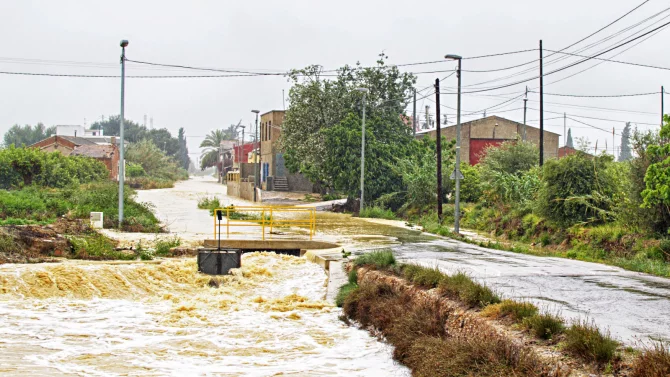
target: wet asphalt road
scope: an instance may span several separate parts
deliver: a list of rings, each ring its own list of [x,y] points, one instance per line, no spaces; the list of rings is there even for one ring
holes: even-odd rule
[[[463,271],[489,286],[506,298],[531,301],[541,308],[556,313],[567,319],[593,319],[601,329],[608,329],[614,337],[626,344],[635,345],[640,342],[647,343],[652,339],[670,341],[670,280],[628,271],[615,267],[560,258],[539,257],[489,249],[453,240],[438,240],[429,242],[404,244],[393,248],[398,258],[405,261],[439,269],[447,273]]]

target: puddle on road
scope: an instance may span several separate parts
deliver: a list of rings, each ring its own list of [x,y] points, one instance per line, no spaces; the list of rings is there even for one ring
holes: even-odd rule
[[[0,332],[0,372],[9,374],[64,375],[132,375],[136,376],[181,375],[271,376],[281,374],[307,376],[328,374],[333,376],[406,375],[406,370],[392,362],[389,347],[373,338],[366,332],[347,326],[338,319],[339,310],[324,301],[326,275],[320,267],[300,258],[264,253],[244,254],[243,266],[232,275],[218,278],[224,283],[218,288],[209,287],[211,277],[197,273],[194,259],[167,260],[160,264],[142,264],[66,263],[55,265],[7,265],[0,267],[0,318],[4,319]]]

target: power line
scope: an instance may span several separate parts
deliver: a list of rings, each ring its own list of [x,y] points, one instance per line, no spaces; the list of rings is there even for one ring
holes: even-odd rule
[[[27,76],[36,76],[59,77],[84,78],[119,78],[122,76],[116,75],[98,75],[76,74],[65,74],[43,73],[21,72],[0,71],[0,74]],[[172,78],[216,78],[239,77],[251,77],[255,75],[232,74],[234,75],[126,75],[125,78],[134,78],[151,79],[155,78],[159,79]]]
[[[610,62],[628,65],[643,67],[647,68],[651,68],[663,70],[669,70],[670,72],[670,68],[657,66],[638,63],[627,62],[618,60],[602,58],[594,58],[592,59],[599,60],[606,62]],[[554,52],[558,53],[572,56],[585,58],[588,57],[583,55],[577,54],[564,52],[556,51]],[[552,50],[546,50],[549,51],[554,51]]]
[[[582,52],[587,50],[631,29],[632,29],[644,23],[669,10],[670,8],[666,8],[666,9],[651,16],[637,23],[589,45],[577,50],[577,52]],[[523,74],[534,71],[534,68],[530,68],[507,76],[468,85],[465,87],[471,87],[478,86],[483,84],[495,82],[523,75]],[[569,57],[565,55],[544,63],[545,67],[567,58]],[[643,29],[644,30],[661,21],[661,19],[653,24]],[[529,64],[538,61],[539,59],[526,63]],[[547,56],[548,57],[555,55],[557,51]],[[559,52],[569,48],[567,47],[559,50]],[[555,82],[561,81],[568,78],[564,78]],[[636,33],[642,32],[640,30]],[[667,16],[662,19],[668,18]]]
[[[643,96],[656,95],[660,94],[660,91],[658,92],[637,93],[629,94],[604,95],[582,95],[570,94],[548,93],[544,92],[544,95],[555,96],[565,97],[588,98],[611,98],[632,97]],[[530,90],[528,91],[535,94],[540,93],[536,91]]]
[[[631,10],[615,20],[591,34],[576,42],[560,50],[561,51],[563,51],[574,46],[595,35],[611,26],[632,13],[650,1],[651,0],[646,0]]]

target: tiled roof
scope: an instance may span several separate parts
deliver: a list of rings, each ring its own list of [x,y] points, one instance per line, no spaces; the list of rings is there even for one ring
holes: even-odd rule
[[[92,145],[82,145],[77,147],[72,151],[71,155],[76,156],[83,156],[95,158],[111,158],[116,149],[110,145],[98,145],[94,144]]]

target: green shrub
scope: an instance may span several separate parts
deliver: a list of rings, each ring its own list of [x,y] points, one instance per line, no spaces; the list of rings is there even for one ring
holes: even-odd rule
[[[392,251],[390,250],[379,250],[363,254],[357,257],[353,262],[355,267],[360,267],[371,266],[377,269],[382,269],[396,265],[396,261]]]
[[[132,254],[120,252],[115,250],[115,246],[113,242],[103,235],[96,232],[92,232],[87,234],[74,236],[67,235],[65,236],[70,242],[76,259],[109,260],[133,260],[137,257]]]
[[[517,322],[521,322],[528,317],[534,316],[539,312],[536,306],[528,302],[518,302],[511,300],[504,300],[501,302],[486,308],[487,311],[494,311],[497,317],[508,317]]]
[[[358,280],[358,270],[356,267],[352,267],[348,274],[348,282],[352,284],[357,284]]]
[[[458,298],[470,307],[484,307],[491,304],[495,304],[501,301],[499,297],[489,288],[473,281],[471,278],[464,273],[460,272],[452,276],[448,276],[441,281],[438,288],[446,295],[454,298]]]
[[[336,296],[335,302],[338,308],[339,307],[343,307],[345,301],[350,294],[358,289],[358,285],[356,283],[352,283],[350,282],[340,287]]]
[[[42,187],[62,188],[76,184],[107,180],[109,176],[109,172],[103,163],[92,158],[77,156],[65,156],[58,152],[45,152],[35,148],[17,148],[12,145],[8,148],[0,149],[0,189],[13,189],[35,185]]]
[[[436,268],[428,268],[411,264],[402,265],[402,272],[405,279],[417,285],[428,288],[436,288],[444,277],[446,276]]]
[[[21,252],[22,247],[18,244],[17,244],[13,237],[7,234],[0,232],[0,253],[7,253],[5,254]]]
[[[170,254],[170,249],[178,246],[181,244],[181,240],[177,235],[172,238],[162,239],[157,240],[154,247],[156,255],[161,256],[166,256]]]
[[[371,207],[364,207],[359,213],[359,217],[364,218],[377,218],[384,219],[393,220],[397,219],[394,213],[389,209],[385,209],[381,207],[373,206]]]
[[[141,165],[133,163],[127,163],[127,165],[125,169],[126,176],[130,178],[139,177],[144,176],[146,173],[144,169]]]
[[[523,325],[536,337],[542,339],[550,339],[555,335],[557,335],[564,331],[564,323],[560,317],[548,313],[536,314],[523,319]]]
[[[610,361],[614,358],[618,343],[607,334],[603,334],[594,323],[585,320],[576,322],[565,331],[565,339],[564,348],[575,355],[587,361],[592,361],[600,363],[606,363]]]
[[[560,225],[567,226],[579,223],[590,222],[601,222],[612,218],[614,203],[616,202],[615,195],[620,195],[619,188],[621,177],[616,176],[613,168],[612,157],[607,155],[597,156],[590,156],[583,153],[577,153],[557,160],[550,160],[544,165],[542,175],[542,185],[539,191],[538,202],[539,214]]]

